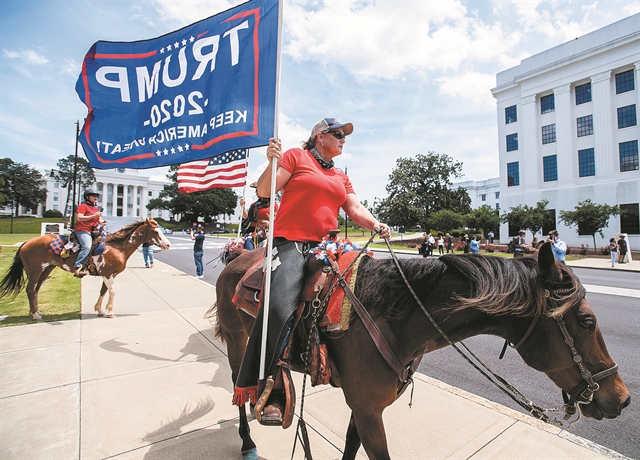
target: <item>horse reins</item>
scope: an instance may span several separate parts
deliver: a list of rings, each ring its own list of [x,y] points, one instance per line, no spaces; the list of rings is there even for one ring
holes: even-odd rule
[[[475,364],[447,335],[437,323],[425,307],[411,286],[400,266],[398,259],[387,240],[385,240],[390,253],[407,287],[425,315],[434,327],[451,346],[470,364],[498,388],[533,416],[545,422],[559,427],[563,427],[563,422],[549,417],[544,413],[555,409],[544,409],[536,405],[513,386],[493,371],[483,362],[461,341],[461,345],[497,380],[505,387],[500,385]],[[590,403],[599,386],[596,382],[616,373],[618,369],[617,363],[603,371],[593,375],[585,367],[581,356],[575,347],[573,339],[567,329],[562,315],[555,316],[555,318],[570,350],[574,361],[578,367],[583,379],[568,397],[564,389],[562,392],[565,403],[562,408],[565,414],[564,419],[566,421],[577,412],[577,405]],[[533,331],[540,315],[537,314],[524,335],[516,345],[511,345],[516,349],[524,343]],[[545,289],[544,294],[546,299],[551,300],[552,294],[567,294],[572,288],[551,289]],[[577,420],[569,423],[569,427],[581,419],[581,411]]]

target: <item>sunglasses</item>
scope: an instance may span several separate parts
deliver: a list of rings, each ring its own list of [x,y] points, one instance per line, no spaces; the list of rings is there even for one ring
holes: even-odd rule
[[[343,133],[339,131],[330,131],[327,133],[333,135],[336,139],[341,140],[346,138],[346,135]]]

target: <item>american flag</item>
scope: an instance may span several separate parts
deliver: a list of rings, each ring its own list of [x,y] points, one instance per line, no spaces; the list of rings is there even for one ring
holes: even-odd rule
[[[213,157],[208,160],[201,160],[183,164],[179,168],[177,176],[178,182],[178,191],[181,193],[190,193],[217,188],[240,187],[246,185],[247,165],[247,161],[248,149],[239,149],[230,151],[220,155]]]

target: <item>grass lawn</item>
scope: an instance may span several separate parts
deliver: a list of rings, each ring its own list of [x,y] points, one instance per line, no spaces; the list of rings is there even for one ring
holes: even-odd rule
[[[43,283],[39,293],[39,309],[46,322],[50,322],[80,318],[81,300],[80,280],[75,278],[70,274],[56,267],[51,273],[48,280]],[[34,323],[29,314],[29,303],[24,289],[16,298],[9,296],[0,299],[0,327],[28,324]],[[34,234],[0,233],[0,276],[4,276],[13,262],[18,246],[12,245],[38,236],[40,227],[38,222],[38,234]],[[14,232],[16,228],[16,219],[14,219]]]

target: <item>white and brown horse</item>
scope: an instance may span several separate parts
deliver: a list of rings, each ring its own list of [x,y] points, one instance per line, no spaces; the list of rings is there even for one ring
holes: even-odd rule
[[[170,243],[155,220],[149,219],[132,223],[107,236],[103,253],[99,255],[91,255],[89,260],[96,268],[96,276],[101,276],[103,281],[99,296],[94,308],[99,316],[114,317],[113,310],[115,294],[114,283],[114,278],[126,268],[126,264],[128,259],[142,243],[148,242],[158,246],[163,249],[169,249]],[[43,319],[38,310],[38,292],[44,282],[55,267],[59,267],[68,272],[72,272],[78,253],[72,253],[67,259],[49,251],[51,241],[58,236],[49,234],[34,238],[26,242],[18,249],[11,267],[0,283],[0,298],[9,294],[17,295],[25,286],[29,301],[31,317],[35,320]],[[106,306],[106,315],[102,305],[107,289],[109,293],[109,299]],[[23,276],[26,271],[27,279]]]

